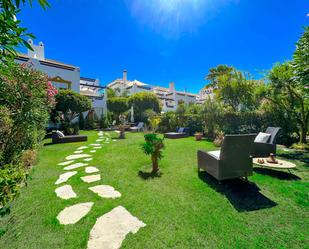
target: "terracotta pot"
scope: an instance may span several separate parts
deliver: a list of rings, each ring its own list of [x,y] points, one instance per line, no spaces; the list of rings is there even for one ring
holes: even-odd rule
[[[203,135],[202,133],[196,133],[194,134],[196,141],[200,141],[202,139]]]

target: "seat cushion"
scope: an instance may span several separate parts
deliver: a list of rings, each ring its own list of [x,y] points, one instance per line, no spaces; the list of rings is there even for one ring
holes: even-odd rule
[[[220,158],[220,152],[222,151],[218,150],[216,151],[212,151],[206,152],[209,154],[219,160]]]
[[[267,143],[269,140],[271,136],[271,134],[260,132],[259,132],[254,141],[254,142],[259,143]]]

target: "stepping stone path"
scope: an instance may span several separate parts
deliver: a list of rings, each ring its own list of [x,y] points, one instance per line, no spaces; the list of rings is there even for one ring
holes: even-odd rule
[[[124,207],[118,206],[108,213],[105,214],[98,218],[95,224],[90,233],[87,249],[96,249],[100,248],[109,249],[117,249],[121,247],[122,242],[125,238],[130,232],[134,234],[137,233],[140,228],[147,226],[143,222],[138,219],[130,214]]]
[[[70,224],[74,224],[76,223],[82,218],[88,214],[91,209],[93,205],[93,202],[89,202],[85,203],[82,203],[76,204],[72,206],[67,207],[58,214],[57,219],[59,220],[60,224],[66,225]]]
[[[87,154],[79,154],[77,155],[71,155],[66,157],[66,160],[79,159],[89,157],[91,157],[91,155]]]
[[[89,164],[86,163],[77,163],[70,165],[64,168],[64,170],[70,170],[86,166]]]
[[[86,167],[85,169],[85,173],[89,173],[87,174],[91,173],[94,173],[99,172],[99,169],[95,168],[97,167],[89,166],[91,167]]]
[[[112,186],[106,185],[96,185],[98,186],[90,187],[88,189],[97,194],[101,197],[106,198],[111,198],[113,199],[121,197],[121,193],[115,190]]]
[[[55,192],[56,194],[59,198],[67,200],[68,199],[75,198],[77,196],[76,193],[75,193],[70,185],[65,185],[63,186],[62,186],[56,189]]]
[[[82,181],[87,182],[85,183],[90,183],[101,180],[101,175],[99,174],[95,174],[97,175],[90,175],[82,177],[81,176]]]
[[[74,172],[68,172],[60,175],[58,179],[55,183],[57,185],[65,182],[71,177],[76,174],[77,174],[77,171],[72,171]]]
[[[88,244],[88,249],[96,249],[100,248],[109,249],[113,249],[120,248],[122,242],[130,232],[134,234],[142,227],[147,225],[129,213],[124,207],[118,206],[108,213],[104,214],[98,218],[90,233]],[[93,166],[88,166],[88,163],[74,162],[79,159],[88,162],[93,160],[92,155],[88,154],[82,154],[84,149],[90,148],[90,153],[95,153],[97,149],[101,149],[103,143],[107,144],[111,141],[117,141],[116,139],[111,140],[109,134],[102,131],[98,133],[99,138],[95,143],[88,146],[80,146],[73,154],[66,157],[64,162],[58,163],[59,166],[66,166],[63,170],[70,170],[83,168],[86,174],[92,174],[80,177],[83,182],[88,183],[96,182],[101,180],[101,174],[93,174],[99,172],[99,169]],[[90,212],[94,203],[92,202],[85,202],[66,207],[58,214],[57,218],[60,224],[64,225],[75,224]],[[109,198],[113,199],[121,197],[121,193],[116,190],[111,186],[107,185],[98,185],[87,188],[92,192],[103,198]],[[74,191],[71,185],[66,184],[55,189],[55,192],[58,197],[65,200],[78,197]],[[58,179],[55,183],[57,185],[66,182],[71,177],[77,174],[77,171],[70,171],[60,175]]]

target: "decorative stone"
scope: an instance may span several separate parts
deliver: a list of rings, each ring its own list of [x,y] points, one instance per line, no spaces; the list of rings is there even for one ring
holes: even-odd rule
[[[87,174],[91,173],[94,173],[99,172],[99,169],[95,168],[97,167],[89,166],[91,167],[86,167],[85,169],[85,173],[89,173]]]
[[[81,159],[82,158],[91,157],[91,155],[87,154],[79,154],[77,155],[70,155],[66,157],[66,160]]]
[[[82,181],[87,182],[85,183],[90,183],[101,180],[101,175],[99,174],[95,175],[90,175],[82,177],[81,176]]]
[[[74,162],[74,160],[70,160],[72,161],[61,162],[63,163],[58,163],[58,165],[63,166],[68,165]]]
[[[59,187],[56,189],[55,190],[56,195],[62,199],[68,199],[75,198],[77,196],[76,193],[75,193],[70,185],[66,185]]]
[[[86,163],[77,163],[70,165],[64,168],[64,170],[70,170],[86,166],[89,164]]]
[[[113,199],[121,197],[121,193],[115,190],[112,186],[106,185],[96,185],[98,186],[89,187],[88,189],[97,194],[101,197],[106,198],[111,198]]]
[[[134,234],[137,233],[140,228],[147,226],[143,222],[138,219],[130,214],[124,207],[118,206],[108,213],[105,214],[98,218],[90,233],[87,248],[90,249],[96,249],[100,248],[109,249],[116,249],[120,248],[122,243],[125,238],[130,232]]]
[[[67,207],[58,214],[57,219],[59,220],[60,224],[66,225],[70,224],[74,224],[78,222],[81,219],[88,214],[91,209],[93,205],[93,202],[89,202],[85,203],[82,203],[76,204],[72,206]]]
[[[69,178],[78,173],[76,172],[78,171],[70,171],[72,172],[67,172],[63,174],[60,175],[58,179],[55,183],[57,185],[67,181]]]

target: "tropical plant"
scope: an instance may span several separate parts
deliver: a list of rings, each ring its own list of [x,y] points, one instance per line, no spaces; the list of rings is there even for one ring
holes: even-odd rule
[[[33,34],[27,32],[27,28],[21,27],[21,21],[16,19],[16,15],[21,12],[21,4],[29,3],[30,6],[32,6],[32,0],[0,0],[0,61],[4,61],[8,59],[16,57],[16,48],[20,45],[32,50],[31,46],[28,44],[27,39],[30,38],[34,38]],[[39,4],[45,9],[50,6],[46,0],[38,0]]]
[[[150,155],[151,156],[152,166],[152,173],[156,173],[159,171],[159,167],[158,163],[161,158],[162,160],[163,155],[162,154],[162,150],[164,147],[164,142],[163,144],[164,139],[157,136],[157,134],[151,133],[144,135],[145,141],[146,142],[142,145],[142,149],[146,155]]]
[[[210,68],[208,73],[205,77],[205,80],[208,80],[210,83],[205,87],[217,87],[218,82],[218,78],[223,75],[231,74],[234,69],[233,68],[233,67],[226,65],[218,65],[217,67],[211,68]]]

